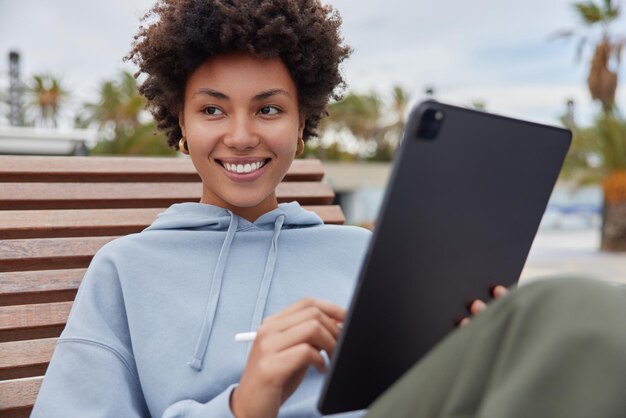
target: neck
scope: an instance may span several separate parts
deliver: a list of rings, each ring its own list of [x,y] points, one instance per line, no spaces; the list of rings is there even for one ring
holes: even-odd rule
[[[275,195],[272,195],[259,204],[251,207],[243,207],[235,206],[226,202],[220,201],[216,201],[213,199],[206,199],[204,195],[199,202],[201,203],[208,204],[224,208],[229,210],[238,216],[253,223],[257,219],[264,214],[278,208],[278,203]]]

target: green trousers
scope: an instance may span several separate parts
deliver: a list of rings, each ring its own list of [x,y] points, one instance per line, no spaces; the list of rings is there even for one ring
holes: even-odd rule
[[[599,418],[626,417],[626,287],[575,278],[559,278],[532,283],[514,290],[471,320],[469,325],[453,332],[402,377],[370,406],[367,417],[400,418],[404,417],[445,418]]]

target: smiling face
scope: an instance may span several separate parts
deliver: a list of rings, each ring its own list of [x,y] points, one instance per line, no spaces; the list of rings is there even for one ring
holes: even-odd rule
[[[182,132],[187,141],[190,156],[203,182],[203,190],[201,202],[226,208],[251,221],[277,207],[276,188],[285,175],[295,156],[298,138],[302,136],[304,128],[304,119],[299,112],[296,86],[283,62],[278,58],[264,59],[241,53],[216,56],[208,60],[189,76],[185,90],[184,109],[179,119]]]

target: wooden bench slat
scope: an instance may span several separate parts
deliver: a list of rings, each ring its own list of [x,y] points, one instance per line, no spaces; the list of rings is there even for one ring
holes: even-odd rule
[[[42,210],[0,211],[0,239],[50,238],[63,237],[76,237],[125,235],[143,230],[154,221],[157,215],[165,210],[164,208],[137,208],[133,209],[108,209]]]
[[[30,340],[53,337],[58,337],[64,328],[73,302],[65,302],[22,305],[0,307],[0,342],[16,341],[21,340]]]
[[[0,189],[0,210],[70,209],[75,208],[87,209],[92,208],[153,208],[166,207],[174,203],[190,201],[199,201],[201,194],[201,183],[128,183],[121,185],[117,183],[4,183]],[[315,182],[283,182],[277,186],[277,197],[279,202],[299,201],[303,205],[330,204],[335,196],[330,184]]]
[[[73,302],[59,302],[53,303],[22,305],[0,307],[0,331],[10,331],[20,329],[46,327],[65,324]]]
[[[149,182],[198,182],[199,178],[189,158],[153,157],[59,157],[23,156],[18,158],[7,156],[0,156],[0,182]],[[294,161],[285,177],[285,181],[320,181],[323,177],[324,170],[322,164],[319,160],[298,159]]]
[[[24,416],[28,417],[30,410],[34,404],[41,385],[43,381],[43,377],[31,377],[27,378],[4,381],[0,381],[0,398],[3,402],[0,402],[0,412],[2,412],[2,417],[20,417]],[[16,411],[16,414],[12,415],[4,412]]]
[[[134,209],[113,209],[37,210],[22,210],[0,211],[0,239],[46,238],[125,235],[143,230],[154,221],[157,215],[165,210],[165,208],[136,208]],[[340,206],[324,205],[304,206],[305,209],[315,211],[325,223],[335,224],[345,222]]]
[[[85,267],[78,269],[42,270],[31,271],[0,272],[0,306],[4,306],[21,304],[40,303],[67,301],[72,301],[86,271]]]
[[[49,363],[57,342],[57,338],[46,338],[44,339],[19,341],[15,341],[0,343],[0,380],[14,379],[35,376],[42,376]]]
[[[81,268],[87,266],[97,250],[117,237],[79,237],[74,238],[57,238],[10,240],[0,241],[0,272],[54,269]]]

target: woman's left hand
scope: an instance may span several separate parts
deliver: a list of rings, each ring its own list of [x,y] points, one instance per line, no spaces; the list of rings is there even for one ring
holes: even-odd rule
[[[469,306],[469,311],[471,315],[476,315],[482,311],[487,307],[487,304],[481,300],[477,299],[472,302]],[[492,290],[492,298],[497,299],[505,295],[509,292],[507,288],[501,285],[496,285]],[[464,326],[468,324],[470,320],[468,317],[464,317],[459,323],[460,327]]]

